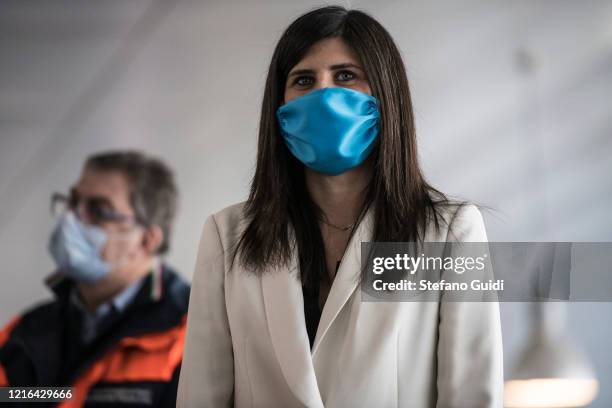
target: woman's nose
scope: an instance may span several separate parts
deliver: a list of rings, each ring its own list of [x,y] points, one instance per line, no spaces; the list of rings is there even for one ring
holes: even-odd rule
[[[330,74],[326,74],[319,76],[319,78],[316,82],[313,90],[324,88],[331,88],[336,87],[338,86],[334,83],[333,76]]]

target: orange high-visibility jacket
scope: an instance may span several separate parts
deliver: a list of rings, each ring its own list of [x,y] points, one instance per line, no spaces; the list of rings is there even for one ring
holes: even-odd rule
[[[135,297],[123,312],[116,314],[91,343],[86,346],[80,339],[80,321],[78,312],[69,297],[73,284],[69,279],[60,279],[50,284],[56,296],[54,301],[40,305],[15,318],[0,331],[0,386],[21,387],[65,386],[74,387],[73,399],[58,403],[36,403],[36,407],[55,406],[63,408],[74,407],[174,407],[182,357],[189,292],[189,287],[170,267],[164,266],[149,274]]]

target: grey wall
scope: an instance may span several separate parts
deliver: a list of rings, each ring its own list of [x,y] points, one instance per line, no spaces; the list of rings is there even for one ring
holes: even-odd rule
[[[136,1],[72,2],[15,0],[0,2],[0,258],[4,264],[0,284],[0,322],[48,295],[40,280],[53,268],[45,248],[52,221],[47,211],[50,192],[66,190],[76,178],[85,155],[103,148],[140,147],[169,161],[176,168],[182,196],[170,261],[190,278],[201,226],[207,214],[245,198],[254,161],[256,130],[264,79],[274,43],[291,19],[320,2],[292,1]],[[351,5],[368,10],[388,28],[403,52],[413,93],[423,168],[432,183],[445,191],[493,207],[485,214],[490,240],[611,241],[612,157],[612,3],[604,1],[483,1],[356,1]],[[612,360],[609,356],[612,304],[570,304],[569,331],[588,351],[597,368],[602,389],[594,407],[612,406]],[[506,366],[509,370],[526,335],[530,314],[526,304],[502,304]]]

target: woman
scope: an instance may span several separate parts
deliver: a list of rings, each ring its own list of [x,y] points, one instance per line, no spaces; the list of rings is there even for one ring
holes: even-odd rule
[[[453,203],[425,182],[418,165],[413,115],[406,73],[398,50],[386,30],[368,14],[339,7],[324,7],[301,16],[287,28],[275,49],[269,69],[263,101],[256,168],[248,200],[208,217],[204,226],[190,300],[186,343],[179,388],[178,407],[449,407],[472,408],[501,406],[502,388],[501,333],[497,303],[405,302],[362,302],[359,289],[361,241],[486,241],[482,217],[474,205]]]

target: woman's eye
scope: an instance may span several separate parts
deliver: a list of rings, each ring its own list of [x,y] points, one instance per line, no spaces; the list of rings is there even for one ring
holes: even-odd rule
[[[353,73],[349,71],[342,71],[338,73],[336,77],[338,81],[349,81],[355,79],[356,75]]]
[[[300,86],[308,86],[312,84],[313,80],[313,78],[306,76],[302,76],[295,79],[294,84]]]

